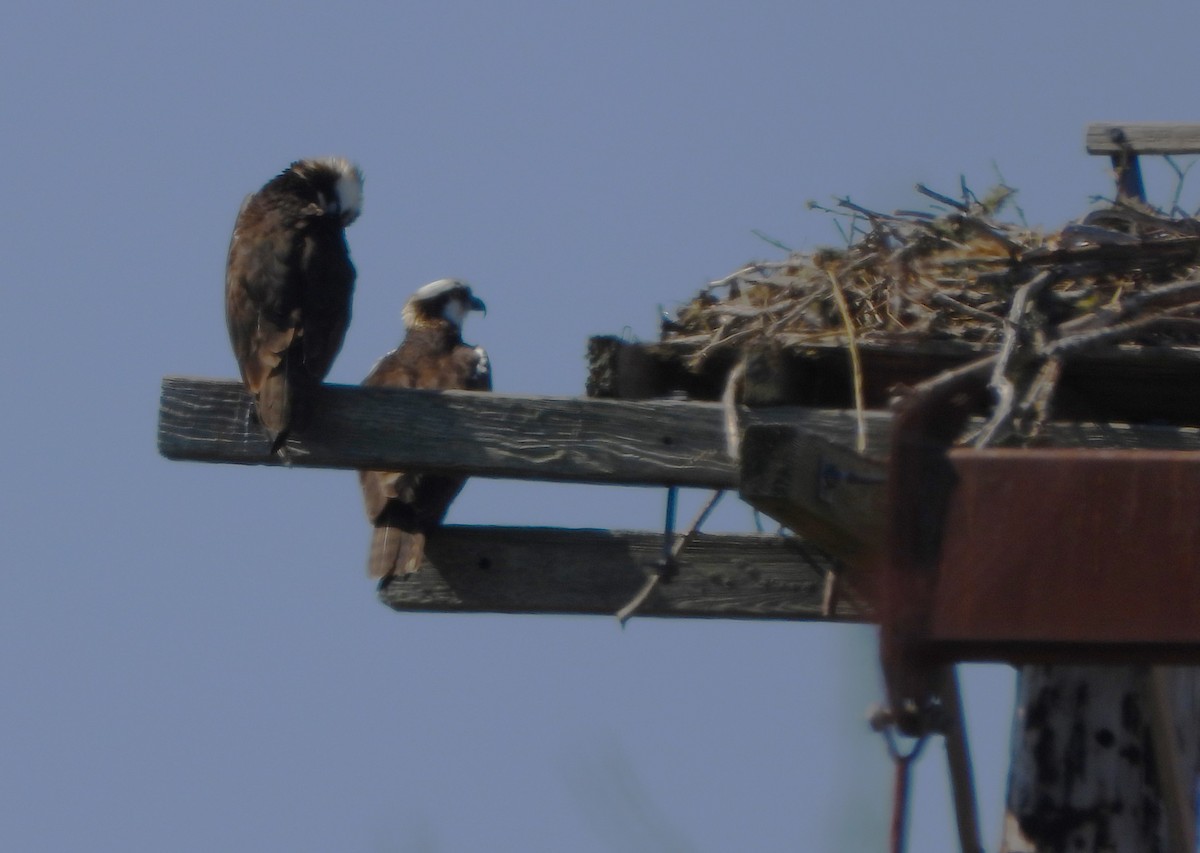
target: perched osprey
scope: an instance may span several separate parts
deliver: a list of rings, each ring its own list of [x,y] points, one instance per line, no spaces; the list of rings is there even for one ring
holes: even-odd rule
[[[483,302],[473,295],[469,286],[458,280],[442,279],[421,287],[406,303],[402,314],[407,334],[399,347],[380,359],[362,385],[427,389],[492,390],[489,360],[483,349],[464,344],[460,332],[468,311],[487,311]],[[420,568],[427,535],[439,525],[466,478],[402,472],[359,471],[368,519],[375,525],[368,561],[369,575],[386,584],[396,575],[406,575]]]
[[[277,451],[283,444],[289,427],[302,422],[311,391],[325,378],[343,342],[350,318],[355,273],[343,231],[361,212],[363,179],[359,169],[341,157],[299,160],[244,201],[235,224],[227,262],[225,296],[228,331],[245,385],[255,399],[257,414]]]

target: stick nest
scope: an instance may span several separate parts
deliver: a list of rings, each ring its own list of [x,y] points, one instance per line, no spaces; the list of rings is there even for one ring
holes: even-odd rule
[[[824,345],[846,346],[852,365],[856,409],[863,410],[861,347],[960,350],[987,381],[995,408],[975,444],[1032,440],[1050,419],[1053,394],[1065,362],[1077,354],[1107,348],[1119,354],[1127,347],[1200,348],[1200,219],[1172,217],[1139,202],[1110,204],[1051,234],[1002,221],[998,215],[1013,192],[1004,186],[980,200],[964,188],[961,201],[918,187],[942,205],[944,213],[871,211],[843,198],[831,213],[850,217],[848,248],[790,254],[784,261],[750,264],[709,285],[662,326],[663,343],[684,345],[697,368],[715,351],[765,342],[786,347]]]
[[[782,261],[752,263],[710,284],[663,325],[662,338],[720,346],[772,337],[790,344],[850,342],[911,346],[937,341],[986,352],[1000,347],[1015,292],[1040,273],[1051,269],[1054,281],[1041,291],[1034,307],[1046,331],[1066,322],[1126,306],[1121,319],[1129,320],[1162,307],[1151,298],[1148,305],[1128,303],[1129,298],[1200,274],[1200,220],[1170,218],[1153,209],[1125,204],[1110,206],[1050,234],[1001,220],[998,215],[1013,192],[1003,186],[980,201],[967,191],[960,202],[919,187],[950,210],[937,215],[917,211],[873,212],[843,199],[838,206],[851,220],[849,248],[792,253]],[[1125,340],[1142,344],[1200,345],[1200,321],[1153,324]],[[1176,319],[1190,318],[1195,312],[1175,312]]]

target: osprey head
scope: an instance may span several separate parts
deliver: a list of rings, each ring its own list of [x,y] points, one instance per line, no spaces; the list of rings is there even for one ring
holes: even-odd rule
[[[361,170],[346,159],[339,157],[326,157],[296,161],[287,170],[309,184],[316,195],[316,203],[325,214],[338,217],[343,227],[350,225],[361,214],[363,197],[363,178]]]
[[[469,285],[457,279],[439,279],[420,288],[411,296],[405,305],[402,314],[405,326],[409,328],[440,320],[446,321],[456,328],[461,329],[467,313],[473,310],[486,313],[486,306],[478,297],[474,296]]]

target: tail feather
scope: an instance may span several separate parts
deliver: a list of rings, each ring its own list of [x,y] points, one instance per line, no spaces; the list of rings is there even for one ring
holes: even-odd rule
[[[416,572],[420,567],[423,559],[425,546],[425,534],[420,532],[408,532],[394,526],[382,524],[374,528],[368,561],[369,576],[378,579],[387,579],[395,575],[407,575]]]
[[[256,398],[256,412],[261,423],[271,437],[273,453],[283,447],[291,430],[302,430],[310,419],[319,383],[298,373],[287,373],[284,363],[263,381]]]
[[[292,421],[292,398],[287,377],[283,370],[278,370],[267,377],[262,384],[256,397],[256,412],[259,420],[272,439],[273,449],[277,449],[286,438],[286,432]]]

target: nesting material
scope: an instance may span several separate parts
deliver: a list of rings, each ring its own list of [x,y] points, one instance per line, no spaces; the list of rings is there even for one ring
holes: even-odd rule
[[[808,342],[848,342],[851,330],[859,342],[904,345],[946,340],[980,351],[999,346],[1014,292],[1044,269],[1055,270],[1054,283],[1041,294],[1037,306],[1049,327],[1116,308],[1134,294],[1145,294],[1166,283],[1200,276],[1200,220],[1169,218],[1156,212],[1125,206],[1101,209],[1053,234],[1002,221],[998,215],[1012,192],[1002,187],[980,202],[970,195],[963,202],[938,196],[951,210],[937,215],[915,211],[873,212],[843,199],[839,207],[850,212],[853,243],[847,248],[793,254],[781,261],[752,263],[708,285],[664,327],[663,340],[706,337],[715,345],[763,335]],[[1175,342],[1200,343],[1200,330],[1185,322],[1170,329],[1156,328],[1132,339],[1147,343]],[[851,323],[850,329],[838,305],[838,290],[844,295]],[[1137,302],[1121,314],[1144,316],[1146,307]]]
[[[916,211],[876,212],[843,200],[831,211],[850,219],[849,247],[790,254],[785,260],[750,264],[710,284],[663,324],[662,343],[685,345],[694,368],[718,352],[766,341],[788,347],[844,345],[854,360],[858,346],[948,350],[991,361],[993,391],[998,407],[1009,406],[1008,419],[1043,422],[1064,360],[1103,348],[1200,348],[1200,219],[1171,217],[1149,207],[1120,204],[1099,209],[1051,234],[1003,220],[1000,214],[1013,191],[1002,187],[980,200],[965,189],[960,200],[917,186],[943,208],[939,214]]]

